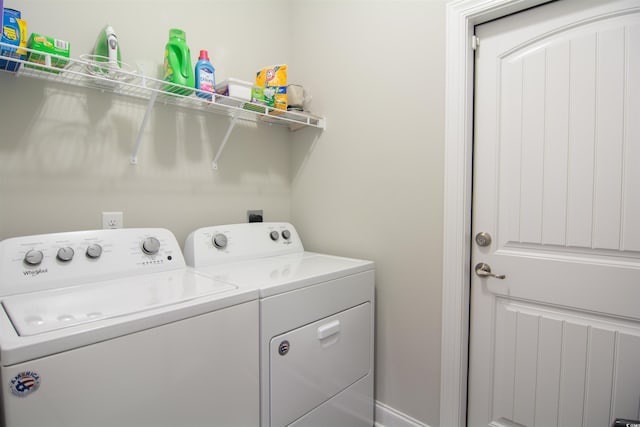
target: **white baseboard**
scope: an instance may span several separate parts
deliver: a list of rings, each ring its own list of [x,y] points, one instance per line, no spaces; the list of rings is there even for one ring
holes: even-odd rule
[[[376,401],[375,410],[375,427],[429,427],[429,426],[403,413],[380,402]]]

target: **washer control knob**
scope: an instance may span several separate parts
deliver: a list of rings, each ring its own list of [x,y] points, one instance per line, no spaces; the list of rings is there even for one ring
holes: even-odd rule
[[[31,266],[36,266],[40,264],[42,262],[43,258],[43,252],[39,250],[29,250],[25,255],[24,259],[24,263]]]
[[[87,257],[92,259],[96,259],[100,257],[102,252],[102,247],[98,244],[91,244],[87,247],[86,254]]]
[[[270,231],[270,236],[271,240],[276,241],[279,239],[279,233],[276,231],[272,231],[271,233]]]
[[[57,252],[57,259],[62,262],[66,262],[71,261],[74,255],[74,250],[70,247],[61,247]]]
[[[224,249],[227,245],[228,241],[226,235],[219,233],[212,238],[212,241],[215,247],[219,249]]]
[[[282,231],[282,236],[285,240],[289,240],[291,236],[291,232],[290,231],[285,229],[285,230]]]
[[[142,244],[142,251],[146,254],[150,255],[154,255],[158,253],[160,246],[160,242],[157,238],[153,237],[149,237],[145,238]]]

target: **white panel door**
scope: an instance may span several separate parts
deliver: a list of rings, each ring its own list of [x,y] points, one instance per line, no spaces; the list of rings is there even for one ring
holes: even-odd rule
[[[475,27],[480,43],[476,56],[472,267],[468,426],[610,426],[614,418],[640,419],[640,0],[561,0]],[[477,263],[488,263],[493,273],[506,277],[480,277],[474,273]],[[490,245],[481,247],[474,237],[481,232],[490,233]]]

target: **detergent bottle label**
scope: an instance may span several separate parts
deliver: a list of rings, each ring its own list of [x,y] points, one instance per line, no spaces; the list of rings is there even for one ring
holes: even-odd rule
[[[167,48],[165,51],[163,68],[164,70],[164,80],[167,81],[172,81],[173,74],[173,70],[170,64],[169,59],[169,52]]]
[[[203,68],[199,70],[199,79],[198,86],[200,90],[207,92],[214,93],[214,74],[206,69]]]

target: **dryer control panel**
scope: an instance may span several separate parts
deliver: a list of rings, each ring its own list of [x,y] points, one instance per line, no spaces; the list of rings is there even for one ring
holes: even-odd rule
[[[185,242],[184,253],[187,264],[196,267],[201,267],[236,261],[304,252],[304,248],[295,228],[290,223],[249,223],[212,226],[198,229],[189,234]]]
[[[72,286],[88,282],[171,270],[186,267],[177,239],[169,230],[156,228],[128,228],[124,229],[67,232],[10,238],[0,242],[0,296],[10,295],[49,289]]]

